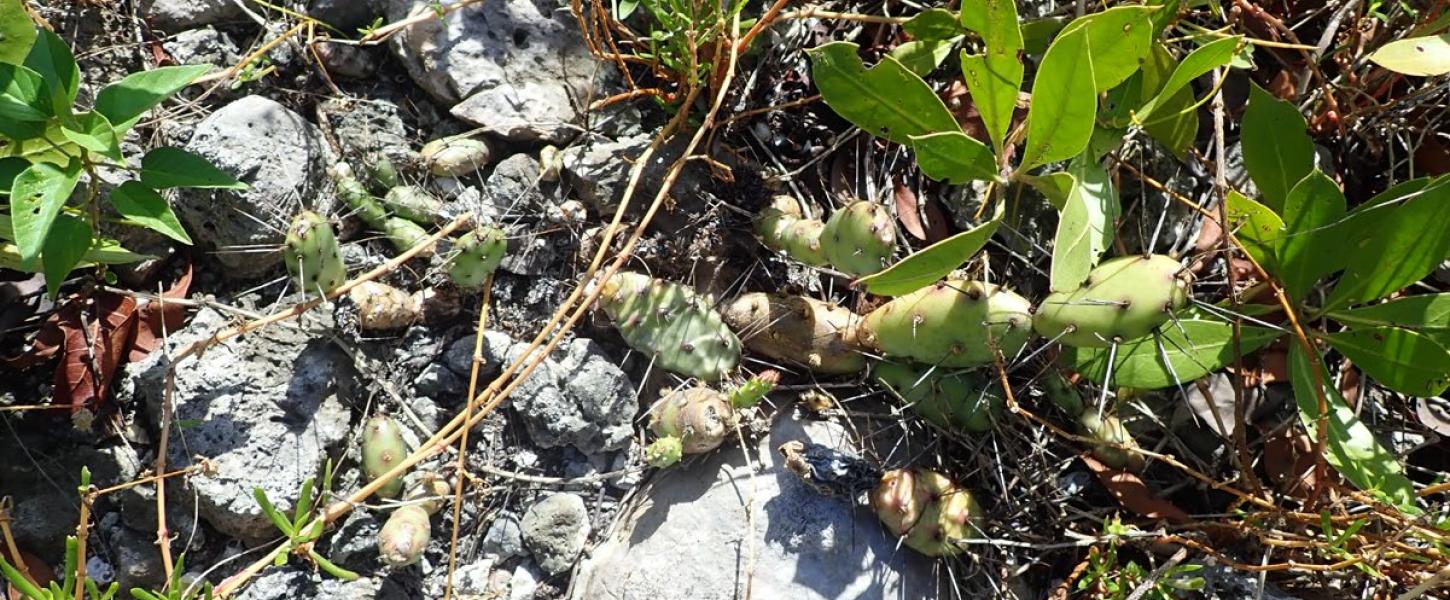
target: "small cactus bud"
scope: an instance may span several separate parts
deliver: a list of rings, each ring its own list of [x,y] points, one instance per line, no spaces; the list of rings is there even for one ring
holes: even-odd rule
[[[881,521],[892,534],[902,538],[905,545],[927,556],[952,556],[962,552],[959,540],[980,537],[983,517],[981,509],[969,491],[960,488],[944,475],[922,468],[892,470],[884,474],[878,486],[871,494],[871,503]]]
[[[438,217],[443,208],[443,202],[421,187],[417,186],[395,186],[390,189],[382,200],[383,205],[394,214],[414,222],[426,224],[434,222]]]
[[[450,280],[459,287],[471,289],[480,287],[496,269],[504,257],[507,247],[507,239],[500,229],[490,226],[482,226],[460,237],[454,244],[454,254],[448,263],[446,268]]]
[[[330,223],[315,212],[303,210],[288,227],[283,249],[284,261],[290,274],[295,278],[304,293],[324,295],[343,284],[346,279],[346,270],[342,262],[339,244]]]
[[[403,440],[400,427],[393,418],[383,415],[370,418],[365,424],[362,439],[362,458],[363,470],[370,480],[378,479],[404,460],[407,454],[407,449]],[[402,491],[403,487],[402,473],[382,485],[375,495],[384,498],[397,498]]]
[[[358,326],[362,331],[387,331],[405,328],[415,323],[420,319],[422,310],[414,296],[402,290],[374,281],[366,281],[349,290],[348,297],[357,306]]]
[[[896,247],[895,229],[889,213],[882,206],[866,201],[856,201],[833,214],[826,223],[820,237],[821,249],[833,267],[848,274],[860,276],[875,273],[885,268]]]
[[[369,174],[376,185],[382,189],[391,189],[401,185],[401,179],[393,162],[385,156],[377,155],[373,161],[369,164]]]
[[[659,438],[672,437],[680,438],[683,454],[699,454],[713,450],[721,445],[735,424],[735,414],[727,398],[720,392],[703,387],[696,387],[670,393],[660,404],[652,415],[651,428]]]
[[[654,468],[666,468],[679,462],[683,454],[683,444],[681,438],[674,436],[659,437],[645,449],[645,462]]]
[[[1145,460],[1143,455],[1132,450],[1138,448],[1136,441],[1116,416],[1105,414],[1099,417],[1096,411],[1090,409],[1084,411],[1079,417],[1079,425],[1088,436],[1102,443],[1094,446],[1092,450],[1093,455],[1105,465],[1113,468],[1139,472],[1144,466]],[[1125,445],[1128,449],[1120,448],[1110,444]]]
[[[539,160],[541,169],[540,176],[541,181],[548,182],[558,181],[563,163],[563,158],[562,154],[558,148],[552,145],[544,146],[540,151]]]
[[[799,202],[791,196],[777,195],[772,199],[772,203],[756,217],[756,230],[763,244],[769,248],[810,266],[824,266],[828,263],[822,250],[821,237],[825,224],[818,220],[803,218]]]
[[[419,505],[406,505],[395,509],[378,533],[379,558],[385,564],[394,568],[401,568],[412,564],[419,560],[431,539],[431,526],[429,513]]]
[[[481,140],[465,138],[434,140],[425,145],[420,152],[421,157],[431,173],[436,176],[456,177],[474,174],[489,163],[491,156],[491,150],[488,144]]]
[[[755,376],[734,390],[730,395],[730,404],[737,409],[741,409],[753,407],[768,395],[780,381],[780,372],[773,370],[767,370]]]

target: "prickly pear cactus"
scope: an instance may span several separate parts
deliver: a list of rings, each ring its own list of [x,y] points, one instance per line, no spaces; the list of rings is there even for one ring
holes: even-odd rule
[[[897,298],[866,315],[858,330],[858,343],[864,348],[873,349],[888,355],[911,358],[919,362],[949,368],[985,365],[994,362],[994,347],[1009,361],[1028,341],[1032,333],[1031,304],[1021,296],[992,284],[971,281],[949,280]]]
[[[889,213],[882,206],[866,201],[856,201],[833,214],[826,223],[820,237],[821,248],[828,262],[837,269],[851,275],[861,276],[875,273],[886,267],[896,247],[895,230]]]
[[[342,285],[346,279],[346,271],[341,258],[339,245],[330,223],[314,211],[302,211],[289,226],[283,248],[284,260],[289,272],[296,280],[305,293],[325,294]]]
[[[1092,449],[1093,456],[1109,467],[1139,472],[1144,466],[1144,458],[1142,454],[1109,444],[1120,444],[1131,449],[1139,448],[1136,441],[1116,416],[1104,414],[1100,417],[1095,410],[1089,408],[1078,417],[1079,425],[1087,436],[1099,442]]]
[[[368,281],[360,284],[350,290],[347,296],[357,308],[358,327],[364,331],[385,331],[401,329],[409,326],[420,320],[422,311],[420,297],[394,287],[374,281]]]
[[[403,185],[390,188],[382,200],[384,207],[396,215],[417,223],[428,224],[433,223],[438,217],[443,208],[443,202],[420,186]]]
[[[679,462],[683,455],[683,444],[680,437],[669,436],[659,438],[645,448],[645,462],[654,468],[666,468]]]
[[[772,199],[772,203],[757,216],[756,227],[763,244],[773,250],[780,252],[793,259],[811,266],[826,266],[828,262],[822,249],[821,236],[826,224],[818,220],[803,218],[799,203],[795,198],[784,195],[777,195]]]
[[[480,140],[465,138],[443,139],[431,141],[420,150],[420,155],[432,175],[454,177],[473,174],[488,164],[491,154],[491,150],[487,143]]]
[[[1176,260],[1165,255],[1121,257],[1106,261],[1091,271],[1083,286],[1074,291],[1053,293],[1042,302],[1034,319],[1034,325],[1038,333],[1067,345],[1082,347],[1107,347],[1116,341],[1126,341],[1147,335],[1170,319],[1173,311],[1187,304],[1191,279]]]
[[[476,288],[482,286],[490,274],[494,272],[503,258],[507,249],[507,242],[504,232],[493,226],[482,226],[458,238],[454,244],[454,254],[446,265],[447,274],[452,282],[462,288]]]
[[[740,358],[741,344],[733,332],[723,323],[719,314],[702,298],[685,286],[652,278],[638,273],[620,272],[603,283],[599,299],[601,307],[613,321],[625,340],[632,348],[652,355],[657,365],[669,371],[709,381],[718,381],[734,370]]]
[[[365,424],[362,439],[362,462],[364,471],[370,480],[376,480],[404,460],[407,454],[407,449],[401,434],[401,430],[396,420],[384,415],[371,417]],[[403,477],[401,473],[378,489],[377,496],[384,498],[396,498],[403,490]]]
[[[695,387],[672,392],[662,401],[652,414],[651,429],[660,438],[674,437],[680,440],[683,454],[697,454],[707,452],[719,447],[728,436],[735,424],[735,412],[726,396],[719,392],[705,387]]]
[[[1048,368],[1041,380],[1043,390],[1048,398],[1069,415],[1074,416],[1082,414],[1085,409],[1081,396],[1064,375],[1055,368]]]
[[[806,365],[814,372],[825,374],[856,374],[865,368],[866,359],[855,346],[856,326],[861,318],[847,309],[811,298],[761,293],[748,293],[742,295],[720,309],[724,320],[739,336],[748,349],[773,359]]]
[[[934,557],[956,555],[963,551],[963,547],[954,541],[980,537],[983,523],[982,510],[968,491],[960,488],[944,475],[922,468],[890,470],[883,476],[879,485],[871,494],[871,502],[879,519],[892,534],[902,538],[905,545],[923,554]]]
[[[927,369],[901,363],[883,361],[876,364],[873,373],[877,380],[890,388],[916,412],[931,423],[946,429],[963,429],[970,432],[983,432],[992,429],[1001,412],[1003,402],[999,387],[987,377],[969,373],[950,373],[941,368],[933,369],[928,374]]]
[[[412,565],[421,557],[431,538],[430,514],[420,505],[406,505],[395,509],[378,533],[379,558],[386,565],[396,568]]]
[[[767,370],[750,379],[739,386],[729,394],[729,401],[732,407],[739,409],[747,409],[753,407],[768,395],[779,382],[780,376],[779,372],[774,370]]]
[[[367,189],[354,175],[350,166],[344,162],[339,162],[331,169],[338,195],[349,205],[355,215],[374,229],[379,231],[402,253],[423,242],[428,236],[427,232],[418,224],[403,218],[393,216],[369,193]],[[419,256],[431,256],[432,249],[422,251]]]
[[[376,155],[372,161],[367,166],[369,174],[375,184],[382,189],[390,189],[402,185],[402,181],[393,162],[385,156]]]

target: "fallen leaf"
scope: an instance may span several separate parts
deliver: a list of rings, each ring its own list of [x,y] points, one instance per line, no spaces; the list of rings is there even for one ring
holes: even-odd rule
[[[1176,523],[1183,523],[1192,521],[1188,514],[1165,499],[1159,497],[1134,473],[1109,467],[1089,455],[1082,455],[1082,459],[1119,503],[1125,508],[1150,519],[1161,519]]]
[[[55,372],[53,403],[71,406],[74,411],[85,407],[94,412],[105,399],[112,378],[126,356],[135,332],[136,303],[133,297],[117,294],[101,294],[88,301],[74,301],[65,308],[74,311],[75,318],[62,318],[61,325],[65,338],[61,360]]]
[[[1269,478],[1283,493],[1300,498],[1307,498],[1317,486],[1315,471],[1315,457],[1313,451],[1313,440],[1300,429],[1289,427],[1266,439],[1262,464]]]
[[[55,580],[54,571],[45,561],[26,551],[20,550],[20,557],[24,564],[26,578],[33,584],[43,589]],[[12,600],[25,600],[25,596],[12,584],[7,584],[7,599]],[[6,554],[7,561],[11,558],[7,549]]]
[[[926,233],[923,227],[920,215],[917,197],[911,189],[898,180],[894,185],[894,198],[897,215],[905,230],[914,237],[921,240],[926,240]]]
[[[950,233],[946,225],[947,219],[938,202],[929,201],[921,204],[926,220],[925,226],[926,242],[933,244],[949,237]]]
[[[134,336],[129,351],[128,362],[140,361],[160,346],[164,336],[175,332],[185,323],[185,307],[179,304],[164,303],[153,300],[144,300],[138,307]],[[192,265],[188,263],[179,277],[171,286],[160,294],[164,299],[184,299],[189,291],[194,271]]]

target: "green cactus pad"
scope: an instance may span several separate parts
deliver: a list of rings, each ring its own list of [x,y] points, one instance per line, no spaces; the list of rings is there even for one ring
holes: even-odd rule
[[[459,138],[457,139],[443,139],[431,141],[420,150],[420,155],[432,175],[454,177],[474,174],[488,164],[491,154],[491,150],[487,143],[481,140]]]
[[[431,538],[430,514],[420,505],[406,505],[395,509],[378,533],[379,558],[386,565],[396,568],[412,565],[421,557]]]
[[[382,189],[387,190],[402,185],[402,181],[393,162],[385,156],[377,156],[368,166],[369,173],[375,185]]]
[[[1046,396],[1070,416],[1076,417],[1084,412],[1085,407],[1080,394],[1065,377],[1055,368],[1050,368],[1044,373],[1041,383]]]
[[[707,452],[719,447],[728,436],[735,424],[735,413],[727,398],[719,392],[705,387],[695,387],[669,393],[652,412],[651,429],[660,438],[674,437],[680,439],[683,454],[697,454]]]
[[[404,460],[408,453],[398,423],[390,417],[383,415],[378,415],[365,422],[362,437],[362,463],[364,471],[370,481],[378,479]],[[403,476],[399,474],[379,488],[376,495],[383,498],[397,498],[403,490]]]
[[[940,367],[927,374],[926,368],[891,362],[879,362],[874,369],[876,379],[893,390],[920,415],[933,424],[948,429],[961,429],[971,432],[982,432],[990,430],[1001,413],[1003,402],[999,387],[987,377],[969,373],[950,373]]]
[[[1028,341],[1032,333],[1031,304],[1019,295],[991,284],[971,281],[949,280],[897,298],[866,315],[858,330],[858,342],[862,347],[876,350],[888,355],[911,358],[921,363],[951,368],[985,365],[994,362],[994,347],[1009,361]]]
[[[871,494],[871,502],[879,519],[893,535],[902,538],[905,545],[927,556],[952,556],[960,553],[964,550],[956,541],[980,537],[984,520],[982,510],[969,491],[960,488],[944,475],[922,468],[892,470],[886,473],[877,487]]]
[[[392,187],[386,194],[382,200],[384,207],[396,215],[417,223],[428,224],[434,222],[443,208],[443,202],[419,186],[405,185]]]
[[[1117,417],[1106,414],[1099,417],[1096,411],[1088,408],[1078,418],[1080,427],[1087,436],[1101,443],[1094,445],[1091,453],[1103,464],[1113,468],[1140,471],[1144,465],[1144,458],[1142,454],[1121,448],[1109,444],[1120,444],[1129,448],[1138,448],[1136,441]]]
[[[739,386],[729,394],[729,402],[735,409],[745,409],[753,407],[766,397],[775,387],[779,383],[780,373],[774,370],[768,370],[748,380]]]
[[[654,468],[666,468],[678,463],[682,459],[683,451],[683,443],[679,437],[669,436],[659,438],[645,448],[645,462]]]
[[[651,355],[658,366],[672,372],[709,381],[718,381],[734,370],[740,358],[741,344],[714,309],[691,289],[681,285],[651,278],[643,274],[619,272],[601,285],[600,305],[632,348]]]
[[[882,206],[866,201],[856,201],[833,214],[826,223],[820,237],[821,248],[829,263],[837,269],[848,274],[859,276],[875,273],[886,267],[896,247],[895,231],[890,214]]]
[[[825,266],[828,262],[822,250],[821,237],[825,224],[818,220],[803,218],[798,202],[790,196],[779,195],[772,199],[771,205],[765,209],[757,216],[756,229],[764,245],[793,259],[811,266]]]
[[[416,223],[396,216],[391,216],[384,206],[371,195],[363,184],[356,179],[350,166],[344,162],[339,162],[332,170],[337,193],[351,207],[352,213],[372,228],[381,232],[399,252],[404,252],[423,242],[428,236],[427,232]],[[419,256],[432,256],[432,249],[425,249]]]
[[[1113,341],[1126,341],[1147,335],[1169,320],[1173,311],[1185,305],[1189,296],[1190,279],[1177,261],[1167,255],[1120,257],[1106,261],[1090,272],[1087,282],[1078,290],[1050,294],[1042,303],[1034,319],[1035,328],[1040,335],[1057,340],[1066,345],[1081,347],[1109,347]]]
[[[289,225],[283,249],[284,261],[290,274],[295,278],[304,293],[324,295],[343,284],[346,279],[346,270],[342,261],[339,244],[330,223],[315,212],[303,210]]]
[[[452,283],[464,288],[477,288],[483,285],[490,274],[494,272],[504,257],[507,249],[507,240],[503,231],[493,226],[482,226],[458,238],[454,244],[454,254],[445,267]]]
[[[760,293],[746,293],[721,308],[722,317],[750,350],[776,360],[802,364],[820,374],[849,374],[863,371],[866,363],[865,356],[855,347],[856,329],[860,317],[842,307],[805,297]]]

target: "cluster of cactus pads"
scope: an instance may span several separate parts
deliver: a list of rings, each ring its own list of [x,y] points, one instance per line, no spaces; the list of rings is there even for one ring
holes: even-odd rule
[[[605,280],[600,288],[599,303],[631,347],[652,357],[659,366],[669,371],[712,382],[721,380],[734,370],[741,356],[741,343],[706,299],[686,286],[653,278],[639,273],[620,272]]]
[[[856,201],[837,211],[826,221],[804,218],[799,202],[790,196],[780,195],[773,198],[771,204],[757,217],[757,232],[766,246],[810,266],[831,266],[850,275],[868,275],[884,269],[896,247],[895,231],[889,214],[882,206],[866,201]]]
[[[750,379],[728,394],[703,386],[692,387],[667,393],[652,414],[651,429],[658,438],[645,451],[647,463],[660,468],[675,464],[685,455],[700,454],[712,451],[720,446],[740,422],[740,412],[751,409],[771,391],[779,380],[779,372],[767,371]]]
[[[338,195],[347,203],[353,213],[371,228],[381,233],[400,252],[406,251],[425,241],[428,235],[425,229],[416,222],[394,215],[387,210],[382,203],[375,199],[364,184],[356,178],[350,165],[344,162],[339,162],[331,169]],[[426,250],[424,254],[432,254]]]
[[[928,556],[952,556],[962,552],[962,547],[957,541],[980,537],[983,525],[983,512],[971,493],[944,475],[924,468],[909,468],[887,471],[869,498],[878,518],[890,532],[900,538],[906,546]]]

